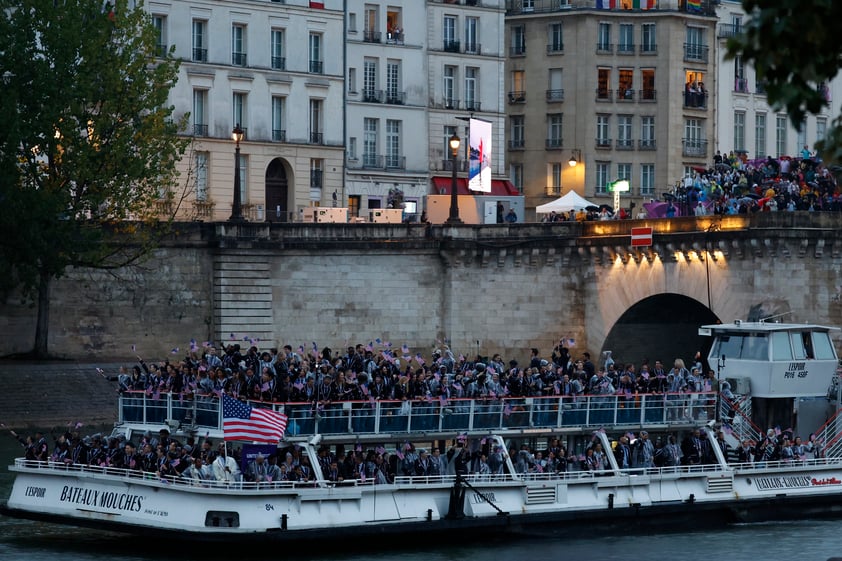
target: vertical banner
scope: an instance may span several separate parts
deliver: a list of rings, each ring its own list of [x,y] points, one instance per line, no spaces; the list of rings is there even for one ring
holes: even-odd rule
[[[491,193],[491,167],[492,145],[492,122],[471,118],[469,122],[470,136],[469,140],[470,148],[468,188],[473,191],[478,191],[486,193]]]

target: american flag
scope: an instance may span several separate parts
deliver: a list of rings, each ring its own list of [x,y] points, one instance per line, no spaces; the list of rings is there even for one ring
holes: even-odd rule
[[[267,409],[257,409],[244,402],[239,401],[228,396],[222,395],[224,440],[247,440],[275,444],[283,438],[287,424],[288,419],[286,415]]]

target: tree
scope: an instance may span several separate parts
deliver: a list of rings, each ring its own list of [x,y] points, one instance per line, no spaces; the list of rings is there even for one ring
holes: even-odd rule
[[[836,24],[842,17],[842,3],[837,0],[743,0],[743,6],[749,17],[742,33],[730,39],[728,45],[729,57],[741,56],[743,61],[754,66],[758,80],[764,83],[768,100],[772,106],[785,108],[794,126],[800,127],[807,112],[816,113],[829,104],[825,86],[838,72],[842,63],[842,44],[837,36]],[[817,146],[825,161],[842,162],[842,120],[837,116],[825,137]]]
[[[103,5],[102,0],[0,0],[0,112],[5,120],[0,130],[0,271],[0,291],[17,290],[37,300],[38,312],[33,355],[47,356],[50,283],[72,267],[117,269],[138,261],[151,250],[161,230],[151,224],[158,220],[156,203],[173,193],[179,177],[175,166],[185,151],[188,140],[177,135],[180,124],[172,121],[173,107],[166,105],[169,92],[177,77],[178,65],[169,52],[158,58],[157,32],[141,6],[131,7],[126,0]]]

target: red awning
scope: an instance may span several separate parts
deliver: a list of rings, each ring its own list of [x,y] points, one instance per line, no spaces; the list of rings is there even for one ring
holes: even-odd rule
[[[468,183],[466,178],[457,178],[457,195],[463,195],[486,196],[519,196],[520,194],[511,182],[512,181],[492,179],[491,192],[487,193],[468,190]],[[433,194],[445,195],[449,195],[451,191],[452,178],[448,177],[432,177],[434,191]]]

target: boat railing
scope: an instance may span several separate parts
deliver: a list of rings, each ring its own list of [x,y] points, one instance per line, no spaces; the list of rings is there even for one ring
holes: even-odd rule
[[[730,430],[732,435],[736,440],[736,447],[746,440],[757,442],[762,438],[763,431],[751,420],[751,398],[748,396],[737,396],[732,400],[722,396],[720,398],[720,413],[719,417]]]
[[[831,457],[838,457],[842,456],[842,417],[842,409],[838,409],[835,414],[818,429],[815,434],[815,444],[823,448],[824,455]]]
[[[715,392],[694,393],[521,397],[507,397],[496,399],[463,399],[398,401],[390,400],[343,401],[324,404],[306,402],[275,403],[251,401],[252,406],[270,408],[288,415],[287,436],[330,435],[346,435],[475,431],[490,432],[518,429],[576,429],[601,427],[692,426],[713,419],[716,400]],[[119,419],[121,423],[148,425],[180,425],[182,429],[200,431],[222,431],[223,423],[218,397],[213,396],[197,396],[190,398],[171,393],[151,396],[143,392],[126,392],[120,396]]]

